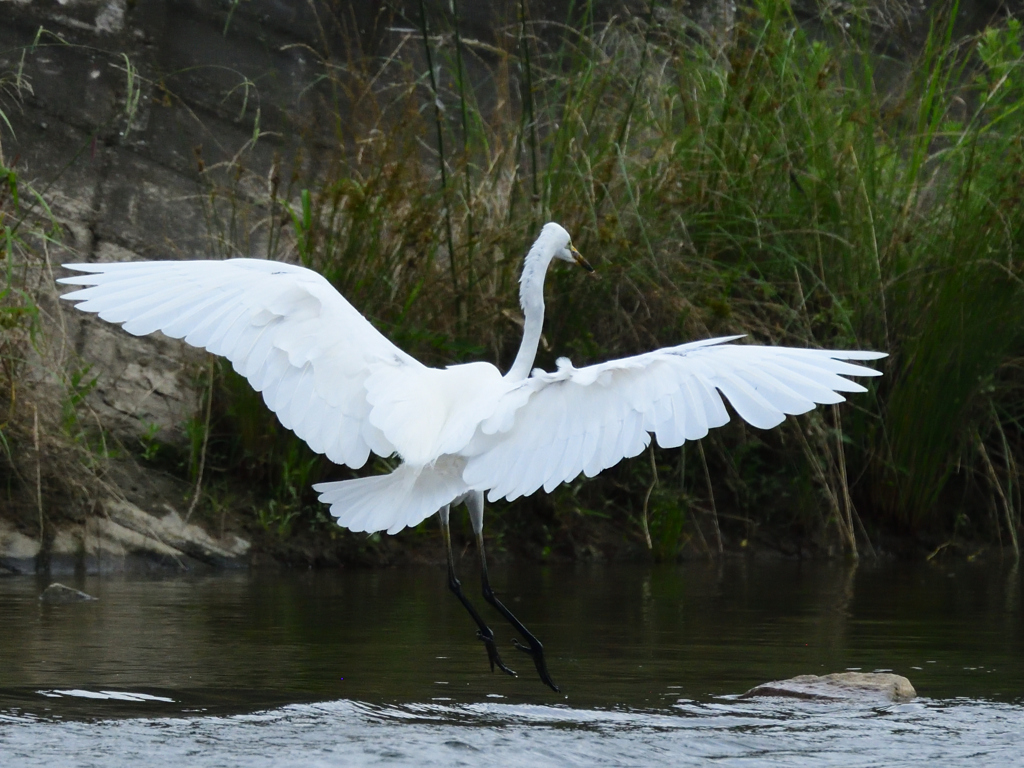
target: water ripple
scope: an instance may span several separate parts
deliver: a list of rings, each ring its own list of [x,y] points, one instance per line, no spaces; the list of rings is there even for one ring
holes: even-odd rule
[[[260,712],[221,717],[138,718],[87,722],[48,721],[15,713],[0,714],[0,752],[10,768],[61,765],[85,768],[153,764],[207,766],[343,767],[376,764],[395,766],[454,766],[486,763],[505,766],[622,766],[677,765],[768,766],[788,764],[850,768],[909,765],[931,760],[947,768],[959,766],[1018,764],[1024,737],[1024,706],[983,700],[924,700],[881,707],[782,701],[681,701],[669,711],[572,709],[568,707],[493,703],[381,705],[347,700],[291,705]]]

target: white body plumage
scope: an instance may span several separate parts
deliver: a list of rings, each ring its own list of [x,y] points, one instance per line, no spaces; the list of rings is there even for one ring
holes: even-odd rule
[[[722,394],[745,421],[762,429],[776,426],[788,414],[805,413],[819,403],[843,402],[840,392],[866,391],[843,376],[877,376],[880,372],[844,361],[879,359],[885,354],[730,344],[736,337],[700,341],[578,369],[562,358],[555,373],[531,370],[543,324],[543,280],[552,258],[583,263],[562,226],[549,222],[527,256],[520,287],[525,319],[523,342],[511,370],[504,377],[491,363],[477,362],[440,369],[426,367],[388,341],[321,276],[300,266],[260,260],[142,262],[64,265],[81,273],[59,282],[86,287],[61,297],[138,336],[158,331],[227,358],[258,392],[284,425],[332,461],[359,469],[372,452],[385,457],[397,454],[404,462],[390,474],[314,486],[339,523],[355,531],[396,531],[418,523],[457,498],[474,491],[487,491],[490,500],[528,495],[542,487],[548,491],[584,472],[588,477],[644,450],[653,434],[663,448],[698,439],[729,420]]]

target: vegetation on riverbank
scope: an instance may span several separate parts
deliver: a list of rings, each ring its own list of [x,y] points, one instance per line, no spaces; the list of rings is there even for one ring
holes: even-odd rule
[[[566,354],[578,365],[707,336],[746,333],[757,343],[886,350],[885,377],[842,407],[821,409],[764,433],[735,422],[680,450],[655,449],[592,480],[578,480],[545,497],[490,507],[489,530],[509,547],[582,556],[619,538],[662,559],[760,541],[791,551],[869,551],[894,532],[937,542],[963,536],[1016,547],[1021,524],[1024,437],[1021,359],[1024,324],[1019,251],[1024,242],[1024,63],[1021,26],[1012,20],[965,39],[954,38],[956,8],[935,16],[914,61],[896,61],[870,53],[873,31],[852,16],[818,18],[802,28],[783,1],[762,0],[717,38],[656,3],[646,15],[595,24],[584,7],[572,28],[521,21],[486,41],[464,39],[455,15],[420,17],[389,56],[323,60],[322,90],[334,104],[335,149],[312,164],[277,162],[256,199],[241,154],[235,174],[209,171],[209,226],[223,256],[250,254],[256,236],[272,258],[296,258],[325,274],[397,344],[434,366],[483,357],[507,368],[519,341],[517,279],[522,256],[543,221],[559,220],[601,275],[593,282],[570,270],[552,270],[542,368]],[[284,537],[311,527],[323,536],[331,527],[308,485],[321,478],[346,476],[281,429],[243,381],[222,364],[197,377],[205,398],[191,429],[191,456],[163,453],[182,473],[198,474],[204,461],[227,471],[203,482],[205,504],[230,504],[241,477],[253,488],[260,525]],[[7,264],[22,259],[7,243]]]

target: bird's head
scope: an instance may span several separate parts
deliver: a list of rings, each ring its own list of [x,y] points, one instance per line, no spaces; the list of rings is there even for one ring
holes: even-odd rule
[[[550,237],[550,243],[553,248],[555,257],[564,261],[575,263],[591,273],[596,270],[588,263],[572,243],[569,233],[557,223],[550,222],[542,229],[542,237]]]
[[[591,273],[595,272],[594,268],[590,265],[577,249],[570,243],[559,251],[558,257],[566,261],[571,261],[584,268],[587,272]]]

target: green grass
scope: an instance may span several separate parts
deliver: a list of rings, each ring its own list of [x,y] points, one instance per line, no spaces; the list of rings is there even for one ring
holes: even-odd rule
[[[664,13],[554,34],[525,20],[509,50],[476,53],[489,69],[498,106],[485,109],[463,85],[465,42],[453,34],[435,37],[444,19],[432,19],[427,43],[435,73],[427,78],[413,50],[376,74],[375,86],[348,70],[336,78],[354,125],[328,181],[313,190],[309,226],[297,227],[304,260],[322,271],[402,345],[436,365],[480,355],[506,366],[517,345],[515,280],[521,255],[541,221],[559,219],[602,273],[598,283],[567,272],[552,273],[544,366],[568,352],[578,364],[711,334],[744,331],[767,343],[888,350],[884,381],[841,411],[843,426],[821,413],[791,422],[774,436],[734,427],[708,438],[723,501],[741,515],[827,537],[833,528],[848,544],[857,511],[873,527],[948,530],[963,507],[1019,485],[1012,455],[1019,447],[1013,365],[1021,326],[1017,249],[1021,239],[1021,31],[1015,21],[966,41],[951,38],[956,9],[937,17],[916,62],[892,63],[864,54],[867,44],[835,31],[813,41],[794,21],[786,4],[768,0],[742,18],[729,46],[706,46],[683,18]],[[673,494],[664,526],[668,553],[684,535],[677,522],[690,494],[710,498],[693,468],[652,498]],[[650,472],[637,463],[616,475],[636,516]],[[978,450],[983,434],[998,466],[995,479],[982,469]],[[962,499],[945,498],[953,479]],[[885,65],[885,87],[875,68]]]

